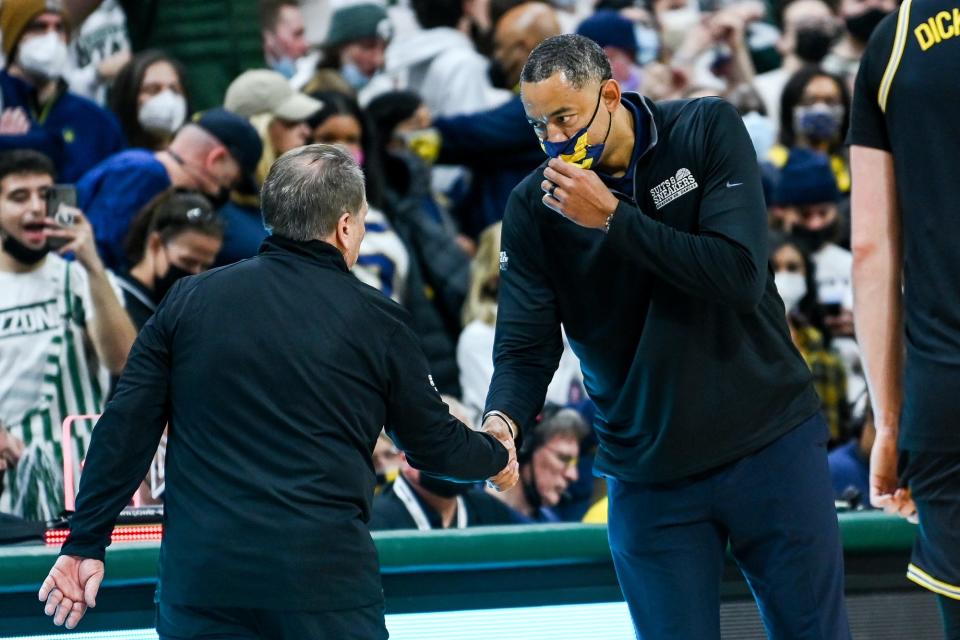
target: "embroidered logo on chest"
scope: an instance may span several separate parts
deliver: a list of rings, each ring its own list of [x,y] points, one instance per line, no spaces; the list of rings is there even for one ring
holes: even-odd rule
[[[688,168],[682,168],[677,171],[675,176],[665,180],[655,187],[650,190],[656,209],[658,210],[682,196],[698,188],[698,183]]]

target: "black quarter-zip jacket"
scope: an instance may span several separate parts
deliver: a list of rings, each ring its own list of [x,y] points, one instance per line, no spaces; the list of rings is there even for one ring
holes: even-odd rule
[[[166,452],[165,527],[161,550],[159,598],[166,603],[207,607],[243,607],[290,610],[337,610],[368,606],[383,602],[376,552],[367,529],[376,479],[370,454],[384,424],[413,466],[446,477],[477,481],[495,475],[507,462],[506,450],[489,435],[472,431],[452,417],[429,380],[428,366],[404,310],[351,275],[338,249],[324,242],[299,243],[271,235],[256,257],[177,282],[139,334],[113,397],[94,430],[68,539],[60,553],[102,559],[116,516],[146,474],[165,425],[171,425]]]
[[[735,108],[718,98],[655,103],[634,93],[623,95],[649,117],[650,145],[636,163],[632,193],[621,199],[608,233],[578,226],[542,204],[543,165],[514,190],[504,216],[494,374],[486,410],[501,410],[525,426],[533,423],[562,350],[560,323],[582,365],[586,389],[597,406],[595,427],[600,441],[594,472],[628,481],[651,483],[669,482],[716,468],[764,447],[815,413],[820,405],[807,367],[792,342],[768,262],[767,218],[755,150]]]

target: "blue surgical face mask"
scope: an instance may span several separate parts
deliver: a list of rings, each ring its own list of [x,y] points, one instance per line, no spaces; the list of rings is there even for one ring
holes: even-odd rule
[[[296,61],[289,57],[284,57],[280,59],[270,63],[270,65],[273,70],[279,73],[288,79],[292,78],[296,73],[297,69],[296,65]]]
[[[603,140],[600,144],[590,145],[588,141],[588,132],[598,114],[602,96],[602,86],[601,92],[598,96],[597,104],[589,122],[575,134],[563,142],[553,142],[546,140],[541,140],[541,146],[546,154],[552,158],[558,158],[570,164],[586,169],[591,169],[598,163],[604,149],[606,140],[609,134],[612,123],[612,114]]]
[[[368,84],[369,78],[354,64],[348,61],[344,61],[341,66],[340,73],[344,80],[356,91],[360,91]]]
[[[838,138],[842,125],[844,110],[841,105],[830,105],[820,102],[809,106],[798,106],[794,113],[794,124],[796,132],[803,135],[812,142],[831,142]]]
[[[652,62],[658,58],[660,50],[660,37],[656,29],[646,25],[638,24],[634,26],[635,36],[638,46],[635,57],[637,64],[643,66]]]

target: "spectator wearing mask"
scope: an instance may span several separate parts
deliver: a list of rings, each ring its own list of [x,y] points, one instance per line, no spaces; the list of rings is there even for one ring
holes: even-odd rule
[[[854,437],[848,442],[834,449],[828,456],[828,461],[836,499],[849,501],[854,507],[870,508],[869,490],[870,470],[870,458],[876,436],[873,409],[867,400],[862,417],[853,425]]]
[[[302,86],[310,76],[319,57],[310,54],[310,46],[307,40],[304,18],[297,0],[260,0],[260,16],[262,44],[267,67],[279,73],[297,87]]]
[[[406,92],[381,96],[372,103],[369,120],[352,98],[333,92],[314,93],[325,102],[325,108],[312,119],[314,141],[344,146],[359,160],[366,177],[370,205],[361,252],[353,271],[358,278],[402,304],[411,314],[411,327],[421,340],[436,385],[441,392],[456,396],[460,394],[452,333],[455,329],[450,317],[462,302],[466,288],[465,264],[467,260],[447,226],[442,209],[430,207],[429,170],[412,155],[397,157],[389,154],[386,167],[380,163],[387,146],[381,142],[381,128],[389,133],[394,128],[418,127],[403,121],[404,115],[391,119],[398,112],[409,117],[416,112],[421,99]],[[386,116],[379,108],[380,104],[396,107],[399,111],[390,110]],[[390,185],[403,190],[396,192]]]
[[[116,0],[106,0],[81,23],[74,36],[70,49],[71,67],[65,76],[71,91],[94,101],[103,107],[107,104],[108,92],[118,73],[131,60],[131,47],[126,28],[126,16]]]
[[[315,74],[303,89],[310,93],[321,91],[336,91],[355,97],[384,66],[386,48],[392,38],[392,27],[386,11],[380,4],[366,2],[341,7],[334,11],[323,46],[322,56]]]
[[[842,442],[848,434],[849,410],[845,369],[839,354],[830,347],[829,334],[824,331],[823,314],[818,298],[814,263],[801,244],[784,236],[775,236],[771,248],[771,266],[775,274],[776,287],[784,304],[792,340],[812,372],[814,385],[821,400],[821,407],[829,427],[832,442]]]
[[[607,9],[597,11],[579,25],[576,32],[597,42],[603,49],[610,63],[614,79],[619,82],[623,90],[636,92],[641,90],[642,80],[641,70],[637,64],[639,45],[635,28],[633,23],[617,11]]]
[[[465,3],[461,0],[412,0],[411,5],[422,30],[405,39],[395,39],[387,49],[384,71],[372,80],[360,97],[361,104],[366,104],[378,94],[397,89],[409,89],[421,95],[431,113],[440,116],[478,112],[501,104],[509,98],[509,92],[493,88],[489,78],[489,61],[476,50],[470,38],[464,31]]]
[[[0,429],[5,430],[5,440],[16,443],[17,456],[14,467],[7,469],[0,505],[0,511],[40,521],[56,517],[63,509],[63,458],[57,426],[70,414],[94,414],[102,412],[110,374],[121,372],[137,333],[121,304],[122,295],[96,252],[91,226],[80,210],[62,205],[53,220],[48,218],[46,192],[54,183],[55,170],[49,159],[34,151],[25,150],[0,153],[0,323],[3,347],[0,351]],[[81,421],[75,423],[71,443],[76,473],[90,441],[93,424]],[[76,259],[68,262],[60,256],[71,252]]]
[[[495,497],[487,493],[476,484],[455,482],[450,480],[438,478],[413,468],[409,463],[404,453],[398,451],[399,468],[394,480],[384,488],[374,499],[370,523],[370,531],[408,529],[428,530],[516,524],[524,522],[523,518]],[[473,424],[459,402],[445,396],[452,415],[471,428]]]
[[[785,86],[790,78],[805,65],[819,65],[829,51],[838,31],[837,19],[830,7],[824,0],[789,0],[780,5],[780,23],[782,27],[782,33],[776,46],[782,60],[781,66],[756,76],[753,84],[762,97],[768,113],[774,122],[779,122],[780,101]]]
[[[381,430],[372,454],[372,459],[377,481],[377,493],[381,492],[386,485],[395,481],[398,475],[401,463],[400,458],[400,451],[385,430]],[[445,399],[449,406],[453,406],[449,400]]]
[[[140,52],[120,70],[113,85],[110,98],[110,107],[119,120],[131,147],[157,151],[164,149],[185,121],[190,112],[189,99],[186,93],[185,70],[181,63],[161,51],[154,50]]]
[[[589,429],[582,417],[574,409],[558,409],[548,405],[541,415],[541,420],[525,437],[524,442],[517,454],[520,465],[520,481],[512,489],[494,495],[526,518],[534,522],[557,522],[561,520],[555,509],[564,498],[569,486],[578,480],[578,462],[580,454],[580,443],[589,433]]]
[[[767,159],[775,170],[781,169],[787,162],[794,147],[816,151],[828,156],[840,194],[849,194],[851,184],[848,157],[843,142],[843,134],[849,127],[850,94],[841,78],[814,67],[807,67],[794,74],[785,87],[781,99],[779,133],[779,144],[772,147]]]
[[[173,187],[199,191],[208,196],[216,208],[225,204],[232,189],[243,177],[253,175],[261,158],[262,146],[258,133],[245,118],[223,109],[211,109],[181,128],[164,150],[153,152],[143,149],[131,149],[112,156],[88,172],[77,185],[79,203],[88,214],[95,231],[98,249],[107,267],[119,270],[127,268],[124,244],[132,219],[147,202],[166,189]]]
[[[365,224],[366,233],[360,247],[360,254],[352,270],[356,277],[404,306],[409,304],[408,296],[420,287],[410,288],[411,257],[408,249],[398,235],[384,211],[383,175],[380,169],[374,130],[357,103],[346,95],[333,92],[316,93],[324,102],[324,108],[310,119],[313,142],[341,146],[351,154],[364,172],[368,201],[370,205]],[[429,350],[427,350],[428,359],[433,363]],[[413,330],[422,337],[420,329]]]
[[[125,146],[122,131],[114,116],[93,102],[70,92],[63,78],[68,68],[68,34],[71,26],[60,2],[56,0],[23,0],[0,4],[0,31],[8,67],[0,73],[0,87],[4,109],[18,108],[28,117],[24,124],[36,125],[48,138],[48,146],[38,148],[52,151],[59,179],[68,183],[74,182],[97,163]],[[16,145],[16,136],[12,136],[5,146]],[[25,127],[14,133],[26,133],[30,127]]]
[[[468,167],[472,176],[470,192],[459,206],[456,216],[463,232],[474,238],[485,228],[501,219],[511,192],[518,183],[544,161],[543,152],[526,119],[519,93],[519,79],[523,65],[533,48],[542,41],[561,32],[555,10],[542,2],[525,2],[506,11],[497,22],[494,32],[494,64],[506,85],[513,91],[512,97],[501,105],[483,112],[436,117],[431,125],[440,133],[442,142],[437,159],[439,163]]]
[[[833,48],[830,53],[822,62],[822,67],[827,71],[841,78],[848,90],[852,88],[860,62],[872,33],[883,19],[899,7],[897,0],[840,0],[839,13],[846,28],[843,37]]]
[[[259,135],[263,148],[254,174],[241,181],[221,210],[226,226],[223,247],[217,259],[217,265],[229,264],[256,255],[261,243],[268,233],[264,228],[260,211],[259,190],[273,162],[286,152],[310,143],[311,131],[307,121],[324,106],[321,102],[294,90],[280,73],[264,69],[247,71],[236,78],[228,88],[224,102],[226,109],[247,119]]]
[[[127,244],[127,260],[132,266],[128,272],[120,277],[119,283],[124,295],[124,305],[138,330],[149,320],[166,294],[179,278],[204,272],[212,266],[223,242],[223,224],[207,199],[200,194],[170,189],[157,196],[147,204],[132,222]]]
[[[838,208],[839,192],[827,158],[819,153],[803,149],[793,149],[776,185],[771,210],[773,228],[788,234],[808,251],[817,267],[817,286],[820,303],[824,305],[850,305],[852,298],[851,283],[852,254],[848,251],[835,243],[839,232],[840,216]]]
[[[466,303],[463,310],[463,329],[457,344],[457,358],[464,404],[477,415],[482,412],[494,370],[493,359],[498,292],[501,264],[501,223],[495,223],[481,234],[478,250],[470,269],[470,287]],[[563,339],[563,351],[556,371],[548,387],[546,397],[547,402],[560,406],[578,402],[586,397],[579,361],[572,351],[564,334]]]

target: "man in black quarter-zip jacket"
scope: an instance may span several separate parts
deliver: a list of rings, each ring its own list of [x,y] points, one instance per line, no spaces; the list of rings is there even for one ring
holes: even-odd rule
[[[514,190],[504,217],[494,374],[487,401],[485,424],[531,425],[562,351],[561,322],[583,369],[585,385],[597,408],[595,427],[600,442],[594,471],[608,480],[609,538],[618,577],[640,639],[719,639],[719,587],[728,543],[756,596],[767,631],[773,639],[849,639],[844,603],[842,554],[825,449],[828,434],[808,369],[793,346],[768,262],[766,216],[755,152],[736,110],[718,98],[656,104],[636,94],[622,94],[600,47],[584,37],[567,35],[546,40],[529,56],[520,81],[525,112],[550,159]]]
[[[141,331],[113,397],[94,430],[68,539],[39,593],[55,623],[74,627],[94,600],[104,572],[103,557],[115,519],[145,475],[168,419],[170,424],[166,456],[165,527],[160,559],[157,623],[160,638],[248,638],[334,640],[378,640],[387,637],[375,547],[367,530],[375,482],[371,453],[383,424],[412,466],[445,478],[475,481],[486,479],[502,490],[517,482],[517,467],[512,435],[504,424],[477,434],[451,416],[431,382],[424,356],[401,308],[351,275],[363,235],[366,205],[362,172],[348,152],[328,145],[311,145],[286,153],[271,167],[260,197],[265,224],[274,231],[254,258],[179,281]]]

